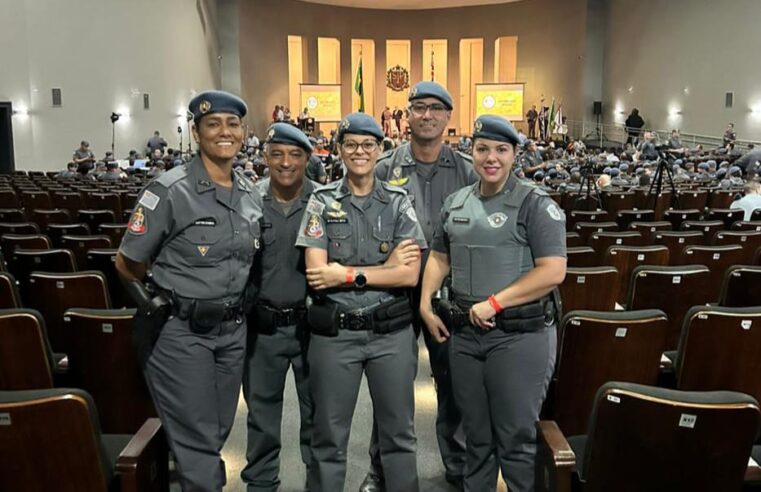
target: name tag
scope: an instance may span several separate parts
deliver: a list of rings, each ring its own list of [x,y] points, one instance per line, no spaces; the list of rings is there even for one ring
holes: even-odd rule
[[[194,222],[194,225],[201,226],[210,226],[212,227],[217,225],[217,223],[215,219],[211,218],[205,218],[203,219],[199,219]]]
[[[470,222],[470,218],[464,217],[453,217],[453,222],[456,223],[468,224]]]
[[[348,219],[346,218],[327,218],[325,219],[327,224],[339,224],[348,223]]]
[[[273,224],[271,223],[267,223],[265,222],[261,224],[261,228],[264,229],[269,229],[273,227]]]

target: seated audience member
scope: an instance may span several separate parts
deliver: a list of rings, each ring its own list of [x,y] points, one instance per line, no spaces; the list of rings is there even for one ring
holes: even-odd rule
[[[761,184],[757,181],[748,181],[744,186],[744,196],[740,199],[733,202],[730,206],[731,209],[742,209],[744,212],[744,216],[743,220],[747,221],[751,219],[752,212],[756,209],[761,209]]]
[[[546,163],[544,162],[544,158],[540,150],[538,149],[535,141],[529,141],[524,152],[519,159],[524,172],[527,177],[532,177],[534,173],[546,167]]]
[[[56,175],[56,179],[68,179],[77,178],[79,175],[77,171],[78,165],[72,161],[67,164],[67,169],[62,171]]]
[[[90,149],[89,142],[82,140],[79,148],[76,149],[73,153],[72,161],[78,166],[77,172],[83,175],[85,175],[93,169],[93,164],[95,161],[95,155]]]
[[[106,162],[106,172],[101,174],[96,178],[100,181],[107,182],[117,182],[122,180],[123,176],[121,171],[116,161]]]

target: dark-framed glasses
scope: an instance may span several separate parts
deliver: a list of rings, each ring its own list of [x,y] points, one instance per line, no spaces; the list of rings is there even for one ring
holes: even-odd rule
[[[360,146],[366,153],[370,153],[378,148],[378,142],[374,140],[366,140],[360,143],[353,141],[346,141],[341,144],[342,149],[351,154],[356,153]]]

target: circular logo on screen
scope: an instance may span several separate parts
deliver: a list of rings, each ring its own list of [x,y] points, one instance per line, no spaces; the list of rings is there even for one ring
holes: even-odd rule
[[[496,102],[493,96],[487,95],[489,96],[485,96],[482,102],[484,108],[488,109],[492,109],[495,106]]]
[[[318,101],[316,97],[312,96],[307,99],[307,107],[310,109],[315,109],[318,105]]]

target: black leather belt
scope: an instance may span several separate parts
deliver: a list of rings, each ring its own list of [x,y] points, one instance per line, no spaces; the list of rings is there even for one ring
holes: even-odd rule
[[[306,307],[302,304],[295,305],[287,307],[277,307],[263,302],[255,304],[254,308],[257,314],[257,319],[266,320],[266,324],[270,325],[271,328],[275,328],[294,325],[302,323],[306,317]]]

